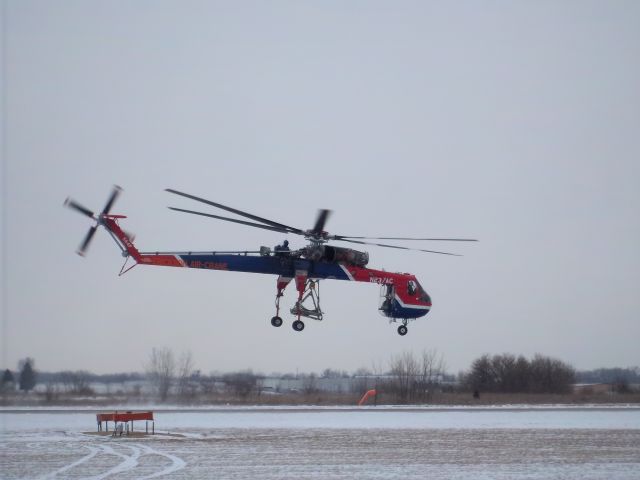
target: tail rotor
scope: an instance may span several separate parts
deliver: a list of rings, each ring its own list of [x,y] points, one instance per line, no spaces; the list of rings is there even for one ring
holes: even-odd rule
[[[84,257],[85,255],[89,245],[96,231],[97,231],[98,226],[97,224],[93,226],[92,226],[85,237],[81,245],[77,251],[75,252],[79,255]]]
[[[116,185],[114,185],[110,196],[102,212],[102,215],[108,215],[113,205],[120,194],[122,190],[122,188]]]
[[[67,198],[64,203],[65,206],[82,214],[90,218],[96,222],[89,230],[83,240],[80,246],[76,251],[77,254],[84,257],[93,238],[99,226],[103,224],[103,217],[108,216],[112,207],[122,190],[123,189],[115,184],[111,193],[101,213],[97,215],[92,211],[70,198]]]
[[[74,210],[91,218],[95,219],[94,214],[92,211],[71,199],[67,198],[65,201],[64,206],[65,206]]]

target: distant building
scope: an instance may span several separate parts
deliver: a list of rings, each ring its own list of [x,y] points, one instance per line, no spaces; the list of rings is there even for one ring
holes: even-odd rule
[[[577,394],[611,394],[615,393],[615,389],[614,385],[607,383],[588,383],[584,384],[573,384],[573,392]]]

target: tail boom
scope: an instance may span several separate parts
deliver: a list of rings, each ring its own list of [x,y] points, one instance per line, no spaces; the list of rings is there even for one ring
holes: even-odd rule
[[[102,220],[104,226],[112,235],[121,248],[123,252],[125,252],[134,259],[137,263],[141,263],[142,259],[142,256],[129,237],[120,227],[117,222],[117,218],[126,218],[122,216],[105,216]]]

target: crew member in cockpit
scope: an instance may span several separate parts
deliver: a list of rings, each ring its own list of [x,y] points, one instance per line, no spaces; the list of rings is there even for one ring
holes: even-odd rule
[[[282,245],[278,245],[274,247],[274,251],[276,256],[283,256],[290,252],[288,239],[287,241],[285,238]]]

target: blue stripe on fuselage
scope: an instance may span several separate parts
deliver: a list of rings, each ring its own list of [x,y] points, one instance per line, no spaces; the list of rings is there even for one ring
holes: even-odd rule
[[[284,277],[294,278],[296,270],[306,270],[310,278],[326,279],[331,278],[343,280],[350,280],[343,269],[337,264],[321,262],[315,262],[307,260],[282,256],[228,255],[219,255],[185,254],[179,256],[189,268],[197,268],[267,274],[280,275]]]
[[[392,318],[401,318],[406,319],[417,318],[421,317],[425,315],[429,312],[430,308],[411,308],[403,307],[401,303],[395,298],[391,302],[390,307],[383,312],[385,316]]]

